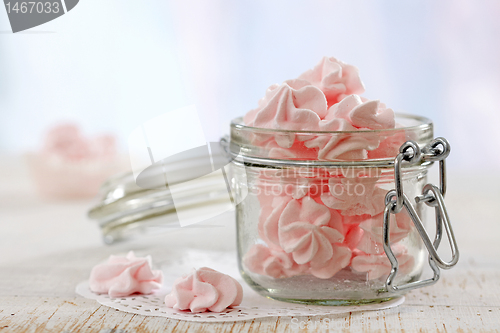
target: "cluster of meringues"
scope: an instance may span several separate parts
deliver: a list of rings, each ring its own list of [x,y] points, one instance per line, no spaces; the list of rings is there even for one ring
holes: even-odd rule
[[[367,279],[372,280],[388,274],[391,267],[383,249],[383,216],[385,191],[379,187],[380,172],[369,170],[325,168],[321,170],[309,170],[307,175],[279,179],[265,170],[261,171],[257,184],[260,213],[258,227],[260,240],[253,245],[244,256],[244,265],[252,272],[274,278],[284,278],[308,274],[326,280],[346,268],[365,275]],[[264,98],[259,101],[257,108],[248,112],[244,118],[245,125],[253,127],[278,130],[258,133],[253,136],[253,143],[264,148],[270,158],[291,159],[356,161],[360,160],[395,157],[401,144],[407,141],[404,130],[390,130],[397,128],[393,111],[377,100],[369,100],[358,95],[365,92],[357,68],[332,58],[324,57],[313,69],[307,71],[295,79],[269,87]],[[390,224],[390,242],[397,242],[407,237],[411,227],[409,216],[403,212],[396,215],[395,221]],[[413,269],[414,261],[403,244],[399,243],[394,248],[402,274]],[[328,133],[315,133],[322,130]]]

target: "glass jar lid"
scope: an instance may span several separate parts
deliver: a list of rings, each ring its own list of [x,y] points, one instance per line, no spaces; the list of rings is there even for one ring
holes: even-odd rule
[[[185,212],[199,214],[216,209],[223,211],[233,208],[227,203],[228,191],[226,183],[221,181],[216,173],[206,175],[197,179],[195,184],[182,177],[184,171],[203,167],[206,162],[206,156],[201,152],[189,154],[189,158],[179,159],[173,164],[174,182],[170,183],[164,182],[160,187],[158,182],[152,188],[146,188],[139,186],[132,172],[112,177],[101,186],[98,202],[88,213],[89,218],[98,221],[104,241],[108,244],[142,234],[168,232],[181,227],[177,212],[180,208]],[[217,164],[228,163],[226,154],[221,150],[212,149],[212,160]],[[142,179],[143,183],[154,183],[160,176],[164,176],[161,168],[154,168],[146,175],[154,180]],[[175,202],[171,192],[171,187],[175,185],[176,189]]]

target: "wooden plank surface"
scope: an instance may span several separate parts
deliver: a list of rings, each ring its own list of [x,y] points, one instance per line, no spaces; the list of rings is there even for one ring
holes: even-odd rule
[[[423,332],[491,332],[500,330],[500,238],[500,221],[496,213],[500,196],[497,189],[491,186],[492,177],[472,178],[457,175],[449,177],[450,186],[447,201],[461,252],[460,262],[455,269],[442,272],[442,278],[436,285],[413,291],[407,295],[406,302],[399,308],[337,316],[256,319],[251,321],[224,323],[195,323],[123,313],[78,296],[74,292],[75,285],[88,277],[91,267],[113,253],[123,253],[130,249],[152,254],[154,258],[168,257],[185,248],[192,247],[232,251],[234,247],[234,239],[234,226],[231,222],[224,228],[177,233],[108,246],[102,245],[97,227],[84,216],[91,202],[53,202],[41,200],[33,193],[23,167],[0,169],[0,264],[0,333],[9,332],[221,332],[303,331],[325,331],[384,332],[388,331]]]

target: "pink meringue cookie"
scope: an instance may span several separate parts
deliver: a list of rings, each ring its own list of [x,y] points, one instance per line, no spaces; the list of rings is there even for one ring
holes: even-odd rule
[[[405,131],[401,129],[402,130],[396,130],[389,136],[385,138],[380,142],[379,147],[373,150],[368,151],[367,154],[369,159],[395,158],[399,153],[399,149],[403,143],[405,143],[408,139]]]
[[[132,250],[125,257],[111,255],[106,263],[95,266],[91,271],[89,283],[90,288],[93,292],[100,293],[108,293],[111,298],[128,296],[135,293],[149,294],[155,289],[160,289],[163,278],[162,271],[151,269],[151,257],[136,257]]]
[[[265,96],[258,101],[258,107],[247,112],[243,118],[244,123],[247,125],[252,125],[254,121],[257,114],[265,107],[266,107],[269,102],[276,94],[277,93],[280,86],[279,84],[274,84],[270,86],[266,89],[266,91]]]
[[[294,148],[293,146],[298,142],[296,140],[292,146],[292,147],[291,147],[287,149],[280,146],[279,146],[274,139],[269,140],[267,144],[265,145],[265,149],[269,152],[267,157],[278,159],[296,159],[299,155],[299,154],[296,149],[292,149]]]
[[[115,138],[110,135],[103,135],[92,138],[85,138],[77,125],[71,124],[62,124],[51,129],[47,134],[42,151],[44,154],[56,155],[68,161],[76,161],[88,159],[113,156],[116,152]]]
[[[44,152],[61,156],[69,160],[79,160],[89,156],[91,150],[88,141],[85,139],[77,126],[73,124],[63,124],[49,130],[45,139],[43,150]]]
[[[276,141],[274,137],[262,144],[259,145],[263,146],[268,152],[268,157],[278,159],[316,159],[318,154],[317,150],[306,147],[305,143],[299,140],[300,139],[297,135],[291,147],[287,148],[280,147]]]
[[[255,127],[264,128],[296,131],[305,130],[315,131],[319,129],[318,125],[321,118],[326,115],[327,107],[325,96],[319,89],[311,85],[307,81],[301,80],[289,80],[279,86],[271,86],[266,94],[264,100],[259,101],[259,107],[247,113],[244,119],[245,124]],[[296,136],[292,133],[274,135],[276,142],[280,147],[289,148],[293,145]],[[261,141],[267,139],[269,135],[264,135],[264,138],[256,138]]]
[[[332,160],[336,159],[343,160],[362,160],[367,158],[368,154],[367,152],[375,149],[379,146],[380,138],[377,134],[368,132],[362,132],[356,133],[357,129],[350,124],[348,120],[340,118],[335,118],[327,121],[323,120],[318,124],[321,131],[338,132],[344,133],[329,133],[322,134],[305,141],[304,144],[307,148],[314,148],[318,150],[318,160]],[[345,133],[346,132],[354,132],[352,133]]]
[[[258,103],[258,107],[248,112],[244,117],[245,124],[256,127],[281,129],[298,130],[309,124],[292,123],[295,120],[314,120],[324,118],[327,112],[327,106],[324,94],[317,88],[313,86],[307,81],[298,79],[284,81],[282,85],[274,84],[268,88],[264,97]],[[310,126],[317,126],[317,124],[311,123]],[[304,128],[308,130],[313,130],[310,128]]]
[[[356,225],[351,225],[351,226],[344,224],[344,228],[347,229],[345,237],[344,244],[350,248],[352,250],[354,250],[360,243],[363,238],[364,234],[364,230],[360,228]]]
[[[273,199],[277,196],[287,196],[296,199],[300,199],[306,196],[316,197],[327,191],[328,193],[328,179],[323,176],[313,176],[301,175],[302,171],[300,169],[287,169],[282,172],[279,171],[274,173],[271,177],[267,177],[262,172],[257,183],[257,193],[261,206],[271,205]]]
[[[385,253],[383,245],[383,243],[376,240],[374,236],[360,228],[363,232],[363,233],[358,244],[357,243],[356,250],[357,250],[361,251],[367,254],[381,254]]]
[[[363,215],[367,214],[373,216],[383,212],[385,205],[385,196],[387,191],[376,186],[376,182],[378,181],[379,177],[359,176],[357,177],[337,177],[329,179],[329,187],[330,191],[321,195],[321,199],[324,204],[329,207],[340,211],[342,215],[350,216],[357,215]]]
[[[124,170],[125,166],[119,157],[116,150],[115,138],[110,135],[102,135],[89,138],[83,135],[78,126],[73,124],[62,124],[51,129],[46,135],[43,146],[40,151],[28,154],[28,165],[38,192],[47,197],[60,199],[94,197],[98,192],[101,184],[112,175]]]
[[[365,254],[361,252],[357,252],[351,261],[351,267],[356,271],[364,273],[367,273],[367,280],[373,280],[382,277],[387,277],[391,270],[391,264],[385,253],[381,254]],[[404,275],[410,272],[414,266],[414,258],[404,252],[407,252],[403,250],[396,254],[399,265],[399,269],[398,273]]]
[[[165,306],[180,310],[189,310],[194,313],[205,312],[205,311],[220,312],[229,307],[236,306],[241,303],[243,296],[243,290],[239,282],[229,276],[212,269],[206,267],[202,267],[188,275],[180,278],[175,281],[171,293],[165,296]]]
[[[280,247],[287,253],[291,253],[294,261],[300,264],[312,263],[311,265],[319,266],[327,262],[335,256],[336,252],[336,243],[341,243],[344,239],[342,232],[342,222],[340,214],[330,210],[325,206],[318,203],[310,197],[305,197],[300,201],[295,199],[290,201],[283,211],[279,219],[279,227],[278,231]]]
[[[395,127],[394,111],[386,106],[378,100],[368,100],[364,101],[359,95],[349,95],[336,104],[330,107],[325,117],[319,126],[324,130],[332,120],[339,119],[345,119],[354,127],[360,129],[369,129],[373,130],[382,129],[390,129]]]
[[[269,248],[261,244],[254,244],[243,258],[244,265],[251,271],[258,274],[269,276],[275,278],[284,278],[299,275],[306,273],[308,269],[308,265],[299,265],[295,263],[291,255],[286,253],[282,250]]]
[[[259,220],[258,229],[259,235],[264,242],[273,248],[281,249],[279,239],[279,220],[283,211],[287,205],[293,198],[286,196],[276,196],[272,201],[271,206],[263,206],[260,213]]]
[[[360,79],[358,69],[354,66],[342,62],[333,57],[324,57],[314,68],[307,71],[300,75],[299,79],[306,80],[323,91],[327,99],[329,107],[330,106],[342,100],[346,95],[357,94],[362,94],[365,90],[363,84]]]
[[[410,217],[406,211],[402,210],[401,212],[395,215],[395,219],[391,213],[391,220],[389,224],[389,232],[390,242],[394,243],[399,241],[407,236],[411,229],[412,222]],[[383,212],[377,215],[369,218],[359,224],[359,227],[363,229],[368,237],[368,234],[372,240],[378,243],[383,243],[383,222],[384,224]]]
[[[323,279],[328,279],[332,277],[336,274],[341,270],[349,265],[352,256],[352,252],[349,247],[344,245],[337,244],[333,248],[333,253],[330,259],[323,263],[315,262],[311,262],[310,267],[311,265],[310,271],[313,276]]]

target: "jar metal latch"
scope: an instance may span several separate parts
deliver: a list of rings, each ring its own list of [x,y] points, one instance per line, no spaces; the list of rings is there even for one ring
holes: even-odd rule
[[[440,136],[421,149],[415,141],[408,141],[401,146],[398,154],[394,161],[395,189],[389,191],[385,198],[384,222],[383,227],[384,250],[391,264],[391,271],[386,281],[386,291],[400,291],[413,289],[431,285],[437,282],[440,276],[440,269],[449,269],[457,264],[459,257],[459,253],[451,224],[449,218],[444,200],[446,189],[446,175],[445,160],[450,152],[450,146],[447,140]],[[398,261],[390,246],[389,228],[390,224],[390,215],[400,213],[404,206],[429,253],[429,264],[434,273],[433,277],[425,280],[421,280],[395,286],[395,280],[399,267]],[[415,198],[416,203],[423,202],[428,206],[435,208],[436,224],[436,234],[433,242],[429,237],[416,210],[404,192],[401,175],[403,165],[411,166],[423,161],[439,161],[439,169],[440,187],[430,184],[426,184],[423,189],[422,194]],[[452,259],[448,262],[444,261],[437,252],[442,239],[444,226],[451,250]]]

